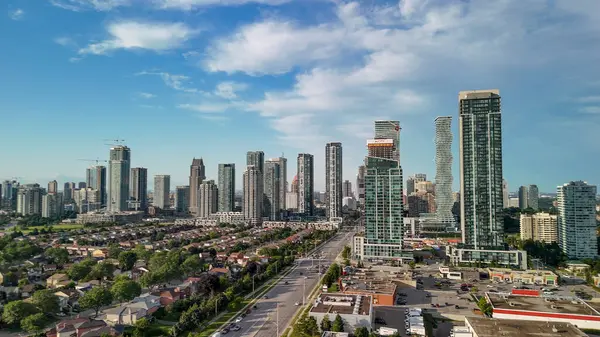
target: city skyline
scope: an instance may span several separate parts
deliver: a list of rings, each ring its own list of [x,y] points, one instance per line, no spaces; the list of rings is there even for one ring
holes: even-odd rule
[[[208,178],[216,179],[218,163],[235,163],[239,168],[235,181],[241,182],[245,152],[259,148],[269,157],[295,158],[299,152],[315,155],[315,190],[325,190],[323,144],[338,141],[345,145],[343,179],[353,181],[363,158],[365,136],[373,119],[399,120],[403,135],[399,152],[406,177],[420,171],[435,175],[432,120],[438,115],[455,115],[455,93],[465,88],[497,87],[503,92],[504,176],[511,187],[536,184],[541,192],[553,192],[556,186],[576,178],[599,184],[596,168],[600,160],[593,133],[599,126],[598,70],[592,61],[599,44],[582,39],[586,36],[600,36],[593,22],[599,3],[574,4],[561,0],[551,3],[492,2],[432,1],[416,7],[407,1],[381,1],[381,7],[349,2],[276,1],[280,6],[249,1],[244,5],[171,7],[169,11],[149,5],[93,7],[101,2],[77,1],[74,6],[56,7],[48,2],[9,1],[0,22],[7,32],[5,47],[12,52],[0,55],[7,79],[0,87],[8,98],[0,103],[7,125],[27,125],[43,142],[34,144],[24,139],[19,127],[6,129],[4,136],[15,141],[0,144],[2,156],[16,158],[0,169],[0,180],[19,176],[22,183],[84,181],[86,165],[77,158],[106,158],[105,138],[123,138],[135,154],[131,165],[149,168],[148,175],[171,174],[173,186],[186,185],[190,158],[205,158]],[[522,162],[555,162],[534,176],[522,167]],[[177,130],[158,142],[149,131],[159,124],[166,130]],[[70,126],[69,137],[55,137],[56,128]],[[265,49],[264,41],[278,41],[267,54],[254,51]],[[467,51],[448,59],[448,47]],[[458,177],[458,162],[453,162],[453,176]],[[480,18],[498,17],[491,25]],[[266,10],[278,12],[270,16],[258,15]],[[295,174],[290,168],[286,177],[289,182]],[[571,165],[585,157],[586,165]],[[453,146],[453,156],[458,159],[458,146]],[[556,153],[562,153],[562,161],[553,160]],[[522,151],[522,144],[528,144],[530,151]],[[438,23],[428,21],[430,17],[440,18]],[[376,21],[386,19],[384,28]],[[458,178],[452,188],[458,191]],[[18,10],[19,17],[9,14]]]

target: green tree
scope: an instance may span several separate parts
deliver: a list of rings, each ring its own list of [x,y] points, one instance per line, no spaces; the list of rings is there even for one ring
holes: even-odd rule
[[[120,302],[124,302],[129,301],[133,299],[141,294],[141,288],[140,284],[132,280],[121,280],[113,284],[111,288],[111,292],[114,299]]]
[[[332,327],[332,324],[330,320],[328,315],[325,315],[322,320],[321,323],[321,330],[324,331],[331,331]]]
[[[77,281],[84,279],[92,271],[92,267],[97,263],[93,260],[89,259],[86,259],[82,261],[71,266],[67,272],[67,273],[72,280]]]
[[[491,317],[492,313],[492,307],[490,303],[488,303],[485,297],[481,297],[477,303],[477,305],[483,314],[489,317]]]
[[[122,251],[122,250],[118,244],[113,243],[108,246],[108,256],[109,258],[118,259],[120,254]]]
[[[51,290],[39,290],[33,293],[32,299],[32,303],[38,307],[41,312],[46,313],[56,313],[60,310],[59,299]]]
[[[339,314],[337,314],[333,322],[332,327],[332,331],[337,332],[343,332],[344,330],[344,324],[343,320]]]
[[[30,333],[38,333],[42,331],[48,323],[47,316],[43,313],[39,313],[31,315],[24,318],[20,321],[20,325],[22,329]]]
[[[108,278],[112,278],[113,275],[115,270],[115,266],[112,264],[108,262],[100,262],[93,266],[92,269],[86,278],[89,279],[94,279],[100,281],[100,284],[104,279]]]
[[[82,296],[79,300],[79,305],[84,309],[91,309],[95,310],[95,318],[98,314],[99,310],[104,306],[110,305],[112,302],[112,295],[110,291],[106,288],[102,287],[94,287]]]
[[[146,335],[146,333],[150,326],[150,322],[145,318],[139,318],[135,323],[135,328],[133,332],[133,336],[136,337],[141,337]]]
[[[357,327],[354,332],[354,336],[357,337],[369,337],[369,330],[365,327]]]
[[[188,257],[187,257],[183,263],[182,264],[182,268],[184,272],[188,275],[192,275],[200,271],[200,270],[202,266],[202,262],[199,257],[198,255],[192,255]]]
[[[349,246],[345,246],[343,249],[342,254],[342,258],[345,259],[349,259],[351,254],[351,248]]]
[[[298,333],[302,336],[309,337],[315,337],[320,335],[318,326],[317,322],[315,318],[310,316],[304,316],[296,323],[295,332],[297,328]]]
[[[63,248],[48,248],[44,253],[45,256],[54,263],[60,266],[61,266],[69,262],[69,254],[67,250]]]
[[[136,253],[133,251],[124,251],[120,253],[118,257],[119,263],[121,270],[127,271],[132,269],[136,262],[138,258]]]
[[[22,301],[12,301],[5,305],[2,314],[2,321],[10,325],[15,325],[19,323],[23,319],[28,316],[32,315],[38,312],[37,308],[33,304]]]

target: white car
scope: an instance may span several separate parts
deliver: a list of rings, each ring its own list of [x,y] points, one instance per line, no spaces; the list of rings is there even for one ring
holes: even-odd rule
[[[235,323],[239,323],[242,322],[243,318],[241,316],[237,318],[236,317]]]
[[[487,285],[487,288],[492,288],[495,286],[491,285]]]
[[[299,306],[301,304],[299,302],[295,302],[295,306]]]
[[[230,329],[234,331],[238,331],[242,328],[240,326],[236,325]]]

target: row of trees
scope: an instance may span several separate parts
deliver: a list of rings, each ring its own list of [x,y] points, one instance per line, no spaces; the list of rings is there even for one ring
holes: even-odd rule
[[[331,287],[333,283],[334,284],[335,284],[341,275],[341,267],[336,263],[332,263],[322,279],[322,284],[328,286],[326,287]]]
[[[13,301],[4,306],[2,314],[2,322],[9,327],[20,327],[24,330],[31,333],[39,332],[50,322],[52,315],[58,312],[59,308],[59,302],[58,297],[54,295],[52,291],[48,290],[39,290],[34,293],[30,302],[20,301]]]

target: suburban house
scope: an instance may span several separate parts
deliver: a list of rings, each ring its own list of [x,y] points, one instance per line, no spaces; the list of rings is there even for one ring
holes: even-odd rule
[[[140,319],[150,315],[160,308],[160,297],[148,294],[144,294],[127,303],[111,309],[105,310],[106,318],[106,322],[112,325],[133,325]]]
[[[71,281],[68,275],[60,273],[51,275],[46,281],[47,287],[48,288],[56,288],[68,285]]]
[[[74,289],[64,289],[54,293],[59,299],[59,305],[61,310],[64,309],[76,307],[79,305],[78,300],[81,294],[80,292]]]
[[[104,248],[100,248],[102,249],[97,249],[93,251],[92,251],[91,255],[93,258],[100,259],[104,259],[108,257],[108,249]]]
[[[189,278],[185,280],[182,284],[178,285],[175,289],[176,292],[182,293],[184,297],[188,297],[194,294],[197,290],[197,286],[199,282],[201,279],[197,277],[189,277]]]
[[[227,276],[227,278],[230,274],[230,272],[228,268],[213,268],[208,271],[209,274],[214,275],[219,277],[222,276]]]
[[[28,298],[32,296],[35,290],[35,285],[33,284],[28,284],[21,287],[20,286],[21,296],[23,298]]]
[[[164,290],[159,293],[160,299],[160,303],[162,306],[166,306],[175,302],[183,298],[184,298],[185,294],[181,292],[174,290]]]
[[[120,336],[123,332],[123,327],[118,326],[112,327],[108,326],[107,323],[101,320],[92,320],[88,318],[76,318],[74,319],[61,321],[52,329],[46,332],[46,337],[99,337],[105,334],[113,336]]]

